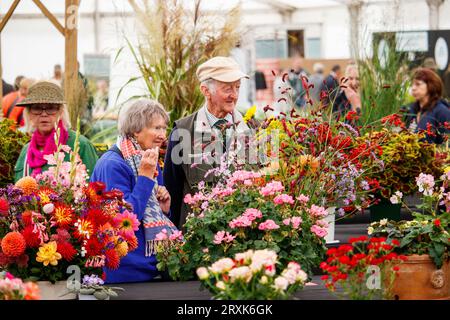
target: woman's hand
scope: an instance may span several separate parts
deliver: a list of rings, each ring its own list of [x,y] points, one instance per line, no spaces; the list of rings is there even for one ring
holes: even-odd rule
[[[358,108],[361,108],[361,101],[359,93],[354,90],[348,86],[349,87],[344,88],[344,91],[347,98],[352,107],[353,112],[354,111],[357,111]]]
[[[169,212],[170,208],[171,198],[169,193],[167,189],[163,186],[158,186],[156,196],[160,206],[163,212],[166,214]]]
[[[157,163],[159,155],[159,148],[157,147],[155,148],[149,149],[144,151],[138,171],[138,175],[149,177],[147,178],[154,179],[156,175],[157,177]]]

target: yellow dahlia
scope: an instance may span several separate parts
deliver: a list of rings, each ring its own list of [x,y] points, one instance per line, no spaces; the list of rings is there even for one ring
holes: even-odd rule
[[[116,244],[116,250],[120,258],[121,258],[127,255],[128,253],[128,245],[126,241],[123,241]]]
[[[61,254],[57,252],[57,244],[54,240],[50,242],[41,246],[37,254],[36,261],[44,264],[44,266],[48,266],[50,264],[54,266],[58,265],[58,260],[62,258]]]

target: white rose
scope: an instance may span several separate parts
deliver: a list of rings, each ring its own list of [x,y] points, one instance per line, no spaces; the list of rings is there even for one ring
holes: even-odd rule
[[[201,267],[197,269],[197,272],[196,270],[198,276],[200,280],[204,280],[208,278],[209,277],[209,273],[205,267]]]
[[[221,290],[225,290],[226,288],[225,283],[223,281],[219,281],[216,283],[216,287],[220,289]]]
[[[379,222],[381,226],[387,225],[388,219],[386,218],[382,219],[379,221]]]
[[[262,276],[259,282],[264,285],[265,284],[269,283],[268,282],[268,277],[264,275],[265,276]]]
[[[280,276],[275,279],[274,284],[275,289],[281,291],[285,291],[287,288],[289,284],[288,280],[285,278]]]
[[[299,270],[297,274],[297,278],[296,280],[302,283],[305,283],[306,282],[308,277],[306,273],[302,270],[300,270],[300,272]]]
[[[374,232],[374,228],[372,227],[368,227],[368,235],[370,235]]]

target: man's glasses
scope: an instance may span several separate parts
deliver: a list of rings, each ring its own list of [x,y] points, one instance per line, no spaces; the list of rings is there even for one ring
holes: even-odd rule
[[[50,104],[48,105],[34,105],[30,106],[29,110],[31,114],[36,115],[41,115],[45,109],[46,114],[50,115],[54,115],[55,114],[59,111],[60,107],[59,105],[55,104]]]

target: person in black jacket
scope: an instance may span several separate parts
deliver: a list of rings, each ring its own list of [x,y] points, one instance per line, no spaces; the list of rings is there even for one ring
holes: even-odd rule
[[[431,143],[441,144],[445,139],[445,135],[449,133],[450,121],[450,111],[448,102],[442,98],[443,88],[443,84],[441,79],[435,72],[428,68],[418,68],[413,75],[412,90],[412,94],[416,101],[410,105],[406,120],[407,125],[411,131],[418,132],[422,131],[426,133],[426,140]]]

